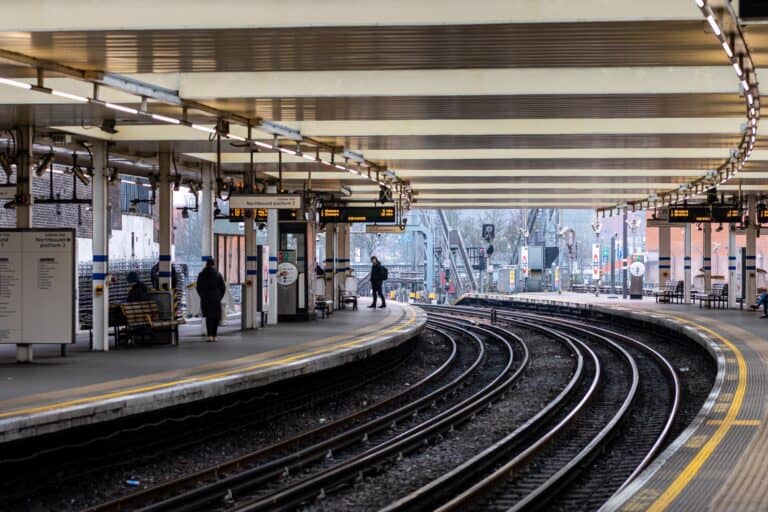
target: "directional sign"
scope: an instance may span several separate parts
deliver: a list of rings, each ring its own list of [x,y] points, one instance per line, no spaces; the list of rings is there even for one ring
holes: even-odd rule
[[[302,205],[301,196],[292,194],[233,194],[229,200],[229,204],[230,208],[238,208],[255,209],[259,208],[266,209],[299,209]]]
[[[401,234],[405,233],[404,225],[403,227],[396,225],[379,225],[368,224],[366,227],[366,233],[373,233],[378,234],[382,233],[391,234]]]

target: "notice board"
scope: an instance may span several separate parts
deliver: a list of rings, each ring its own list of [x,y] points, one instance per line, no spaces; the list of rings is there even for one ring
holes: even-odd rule
[[[75,301],[76,237],[74,229],[13,229],[0,231],[0,343],[20,344],[71,343],[75,342]]]

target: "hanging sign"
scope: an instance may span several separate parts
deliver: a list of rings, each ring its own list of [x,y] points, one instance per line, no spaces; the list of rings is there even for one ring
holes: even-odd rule
[[[17,185],[0,185],[0,201],[13,200],[17,192]]]
[[[302,200],[301,196],[292,194],[232,194],[229,199],[229,204],[230,208],[256,209],[300,209],[302,206]]]
[[[395,207],[337,207],[335,208],[323,208],[320,212],[320,223],[345,223],[368,222],[396,222]]]
[[[596,280],[600,278],[600,244],[596,243],[592,247],[592,279]]]
[[[523,277],[528,277],[529,273],[529,255],[528,246],[521,246],[521,255],[520,257]]]
[[[405,233],[405,228],[398,225],[381,225],[367,224],[365,232],[375,234],[383,233],[390,234],[401,234]]]

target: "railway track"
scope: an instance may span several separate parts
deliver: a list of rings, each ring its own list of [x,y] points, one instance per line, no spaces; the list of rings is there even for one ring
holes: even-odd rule
[[[428,306],[428,329],[450,347],[449,355],[439,367],[405,390],[337,420],[231,460],[91,508],[89,512],[116,510],[164,511],[223,510],[231,511],[292,510],[299,508],[340,509],[336,497],[373,483],[380,476],[401,471],[401,465],[411,460],[416,468],[420,456],[451,442],[453,434],[493,419],[493,406],[511,401],[525,408],[526,397],[516,390],[528,378],[530,363],[553,353],[541,347],[557,347],[558,368],[545,378],[554,390],[519,422],[510,424],[502,436],[490,438],[484,447],[441,472],[438,476],[388,495],[375,507],[390,511],[413,510],[525,510],[552,507],[558,509],[594,509],[637,476],[669,441],[681,403],[681,386],[673,364],[648,343],[603,326],[572,319],[518,311],[495,311],[493,325],[489,308]]]

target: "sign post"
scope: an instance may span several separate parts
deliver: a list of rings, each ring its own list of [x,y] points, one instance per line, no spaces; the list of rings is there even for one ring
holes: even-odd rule
[[[527,280],[529,273],[529,262],[528,245],[521,247],[521,257],[520,255],[521,262],[523,282],[523,291],[526,292],[527,290]]]

